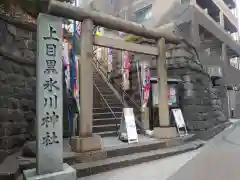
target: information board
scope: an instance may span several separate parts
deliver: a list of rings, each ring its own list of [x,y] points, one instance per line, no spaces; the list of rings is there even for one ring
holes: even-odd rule
[[[128,143],[133,143],[138,142],[138,136],[136,126],[135,119],[133,111],[133,108],[124,108],[124,115],[126,130],[128,139]]]
[[[187,131],[186,126],[182,113],[181,109],[173,109],[171,110],[174,117],[177,128],[180,136],[181,136],[181,132],[180,131],[181,128],[184,128],[184,135],[187,135]]]

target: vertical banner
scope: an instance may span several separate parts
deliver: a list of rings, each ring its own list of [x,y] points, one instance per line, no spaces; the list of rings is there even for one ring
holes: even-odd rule
[[[122,72],[122,77],[123,83],[122,81],[123,88],[124,90],[128,90],[130,85],[129,77],[129,73],[131,66],[129,55],[127,51],[123,51],[122,54],[122,67],[123,65]]]
[[[176,90],[175,87],[168,87],[168,105],[171,106],[176,104],[177,102]]]
[[[98,47],[97,45],[96,54],[97,60],[101,62],[102,58],[102,47]]]
[[[112,49],[108,48],[108,72],[112,72],[112,63],[113,59],[112,54]]]
[[[76,22],[76,35],[80,36],[81,30],[81,22],[77,21]],[[77,0],[75,0],[75,6],[80,7],[81,5],[81,1]]]
[[[145,60],[141,65],[141,70],[142,86],[142,109],[144,109],[147,105],[149,97],[150,87],[150,72],[149,65]]]
[[[63,42],[62,60],[64,68],[65,77],[66,85],[66,89],[68,93],[71,87],[70,86],[70,66],[69,55],[68,42],[66,41]]]
[[[76,101],[78,110],[80,111],[80,107],[79,96],[80,96],[79,91],[79,72],[78,67],[80,66],[78,66],[80,61],[80,57],[78,56],[76,56],[75,59],[75,75],[74,90],[74,97]]]

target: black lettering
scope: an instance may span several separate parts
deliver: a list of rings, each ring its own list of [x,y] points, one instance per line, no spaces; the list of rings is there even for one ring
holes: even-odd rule
[[[46,55],[54,57],[56,56],[56,45],[54,44],[46,44]]]
[[[50,29],[49,36],[47,37],[43,37],[44,40],[52,40],[59,41],[59,38],[54,36],[55,34],[56,36],[56,30],[51,26],[49,26],[49,31]]]
[[[57,83],[57,81],[52,79],[53,78],[49,78],[49,80],[46,80],[44,84],[43,83],[44,89],[45,90],[49,90],[47,91],[52,92],[54,88],[57,90],[61,89],[56,85]]]
[[[43,145],[48,146],[54,144],[58,144],[59,142],[58,138],[56,134],[56,132],[51,133],[47,132],[46,131],[46,135],[42,138],[42,144],[45,144]]]
[[[42,118],[42,122],[41,126],[46,126],[44,127],[48,128],[49,124],[51,121],[50,122],[50,117],[48,112],[46,112],[46,116]]]
[[[49,126],[49,124],[52,124],[53,128],[55,128],[55,124],[57,123],[59,119],[59,114],[58,116],[54,110],[50,116],[50,113],[48,112],[46,112],[46,115],[42,118],[42,122],[41,126],[45,126],[47,129]]]
[[[55,67],[56,67],[56,60],[46,60],[46,63],[47,67],[44,72],[46,74],[52,73],[57,74],[58,73]]]
[[[44,98],[44,106],[45,108],[48,104],[50,108],[51,107],[52,109],[52,107],[56,109],[57,107],[57,95],[53,95],[55,96],[53,97]],[[49,105],[48,103],[49,101]]]

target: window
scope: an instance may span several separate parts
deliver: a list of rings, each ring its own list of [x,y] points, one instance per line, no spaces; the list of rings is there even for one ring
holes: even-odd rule
[[[136,20],[137,23],[142,23],[148,20],[152,17],[152,5],[148,5],[150,6],[147,6],[135,12]]]

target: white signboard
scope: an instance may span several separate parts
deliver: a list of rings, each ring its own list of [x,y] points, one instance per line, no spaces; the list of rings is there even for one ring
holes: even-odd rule
[[[125,124],[128,138],[128,142],[131,143],[139,142],[138,141],[138,136],[136,127],[134,114],[133,112],[133,108],[124,108],[124,110]]]
[[[56,17],[43,14],[39,14],[37,22],[37,124],[37,172],[39,175],[56,172],[62,170],[63,154],[63,147],[62,116],[63,112],[62,111],[63,107],[62,106],[63,102],[62,98],[63,94],[62,67],[62,41],[61,39],[62,23],[61,19]]]
[[[185,123],[182,113],[181,109],[172,109],[172,113],[173,113],[176,124],[178,128],[184,128],[186,126]]]

